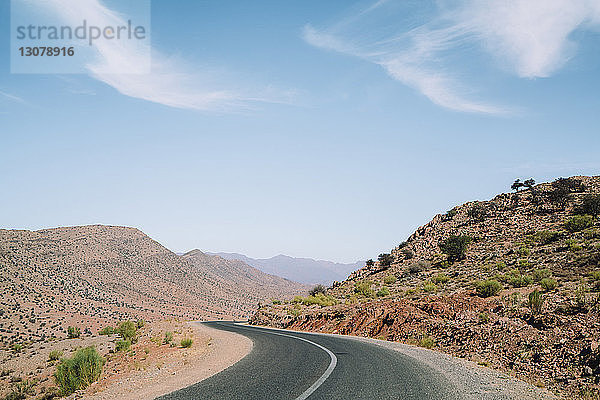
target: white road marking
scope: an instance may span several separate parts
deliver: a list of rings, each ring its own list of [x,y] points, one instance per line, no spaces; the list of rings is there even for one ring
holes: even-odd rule
[[[328,367],[324,373],[305,391],[299,396],[294,400],[305,400],[321,386],[331,374],[335,368],[337,364],[337,358],[334,353],[325,347],[321,345],[311,341],[303,338],[271,331],[271,329],[267,328],[253,330],[257,331],[267,331],[266,333],[287,337],[303,341],[311,344],[325,351],[330,357],[330,363]],[[240,326],[239,324],[235,324],[239,327],[249,329],[253,329],[246,326]]]

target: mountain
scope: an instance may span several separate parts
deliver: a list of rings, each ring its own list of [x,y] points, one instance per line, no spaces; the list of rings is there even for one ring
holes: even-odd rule
[[[283,298],[306,292],[306,286],[280,278],[265,274],[240,262],[232,262],[195,251],[179,257],[135,228],[96,225],[31,231],[19,230],[0,230],[0,294],[0,343],[44,340],[49,337],[61,337],[69,324],[95,329],[121,320],[142,318],[150,320],[176,318],[189,320],[209,318],[240,318],[249,315],[259,303],[272,297]]]
[[[365,265],[364,261],[349,264],[337,263],[329,261],[290,257],[285,255],[280,255],[265,259],[254,259],[241,254],[233,253],[206,253],[208,254],[217,255],[229,260],[239,260],[266,273],[283,277],[298,282],[309,284],[321,283],[326,284],[330,284],[335,281],[340,281],[346,279],[348,274]]]
[[[465,358],[503,371],[539,386],[544,386],[569,398],[600,398],[600,232],[600,177],[578,176],[541,184],[520,192],[500,194],[490,201],[469,202],[437,216],[414,232],[407,240],[391,251],[388,262],[377,262],[356,271],[346,280],[328,289],[326,296],[283,304],[262,307],[251,319],[251,323],[294,329],[366,336],[424,346]]]

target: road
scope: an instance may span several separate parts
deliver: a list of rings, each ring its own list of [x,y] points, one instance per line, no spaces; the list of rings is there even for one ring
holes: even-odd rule
[[[451,382],[428,367],[411,358],[394,351],[373,344],[361,342],[340,336],[330,336],[274,330],[219,321],[204,323],[211,327],[244,335],[253,340],[253,349],[246,357],[227,369],[203,381],[159,398],[165,400],[202,399],[250,400],[281,399],[299,400],[366,399],[419,399],[426,400],[457,399],[457,393]]]

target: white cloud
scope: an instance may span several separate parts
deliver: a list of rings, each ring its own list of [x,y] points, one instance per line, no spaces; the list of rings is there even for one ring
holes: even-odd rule
[[[25,103],[25,100],[20,97],[17,96],[3,91],[0,91],[0,96],[14,102],[23,103]]]
[[[509,112],[506,108],[493,105],[473,98],[473,91],[457,78],[455,58],[466,48],[478,48],[490,54],[511,72],[520,77],[530,78],[547,77],[562,67],[576,51],[576,45],[570,38],[571,33],[580,28],[597,27],[600,23],[600,0],[546,0],[542,1],[522,0],[465,0],[459,1],[441,0],[433,4],[427,1],[398,3],[380,1],[365,10],[330,27],[318,30],[310,26],[304,28],[303,37],[306,42],[314,46],[358,57],[381,66],[391,77],[419,91],[434,103],[446,108],[458,111],[497,114]]]
[[[261,89],[258,94],[226,89],[231,83],[213,73],[208,69],[189,66],[184,60],[168,56],[155,49],[149,49],[138,41],[99,40],[93,44],[98,56],[86,66],[90,76],[111,86],[124,95],[176,108],[206,111],[228,111],[250,108],[254,102],[287,102],[287,95]],[[47,6],[69,24],[80,25],[83,17],[99,26],[127,26],[127,18],[103,5],[99,0],[44,0]],[[147,55],[150,50],[152,55],[150,67]]]

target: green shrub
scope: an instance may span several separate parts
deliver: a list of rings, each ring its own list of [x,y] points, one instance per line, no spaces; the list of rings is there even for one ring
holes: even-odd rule
[[[131,342],[128,340],[120,340],[116,342],[116,343],[115,351],[117,352],[128,351],[131,347]]]
[[[394,260],[394,258],[391,254],[385,253],[383,253],[378,256],[378,261],[380,266],[383,267],[389,267]]]
[[[182,348],[189,348],[192,346],[193,342],[194,341],[190,338],[185,338],[181,340],[180,344]]]
[[[363,281],[361,282],[355,283],[354,290],[354,292],[360,295],[362,295],[366,297],[373,297],[375,296],[375,292],[372,288],[373,283],[369,281]]]
[[[54,350],[49,353],[48,361],[51,362],[59,360],[62,356],[63,354],[63,352],[58,350]]]
[[[312,305],[316,304],[322,306],[329,306],[337,304],[337,300],[334,297],[322,294],[323,293],[319,293],[314,296],[309,296],[303,299],[302,303],[305,305]],[[370,296],[373,297],[375,296]]]
[[[304,298],[301,296],[298,295],[294,297],[292,301],[294,303],[302,303]]]
[[[510,285],[516,288],[525,287],[531,285],[533,282],[533,278],[529,275],[521,274],[519,270],[515,269],[508,273],[505,279]]]
[[[433,338],[428,335],[423,335],[420,339],[417,346],[429,349],[433,348],[435,346],[435,342]]]
[[[596,216],[600,215],[600,194],[589,194],[584,197],[580,211],[584,215],[586,214],[591,215],[596,217]]]
[[[453,219],[458,213],[456,209],[454,208],[446,212],[446,214],[445,214],[447,218],[445,219],[449,220]]]
[[[528,305],[529,306],[532,313],[532,315],[537,315],[541,313],[543,305],[545,299],[544,298],[540,292],[536,290],[535,290],[529,294]]]
[[[538,269],[534,271],[532,275],[534,281],[539,282],[545,278],[550,278],[552,274],[550,270],[546,268],[544,269]]]
[[[519,259],[518,262],[518,266],[522,268],[530,268],[532,266],[530,261],[525,259]]]
[[[30,380],[23,380],[25,381],[18,382],[14,385],[12,389],[2,400],[23,400],[30,396],[35,395],[35,382]]]
[[[551,291],[557,288],[557,282],[555,279],[551,278],[547,277],[549,278],[543,278],[540,283],[541,286],[544,291]]]
[[[476,290],[477,294],[481,297],[490,297],[495,295],[502,290],[502,285],[497,281],[493,279],[489,279],[484,281],[480,281],[476,283]]]
[[[319,293],[324,294],[326,294],[327,288],[323,285],[320,284],[315,286],[309,291],[309,295],[314,296]]]
[[[54,376],[59,388],[61,395],[66,396],[80,389],[84,389],[94,382],[100,377],[105,360],[101,357],[93,346],[77,350],[72,358],[63,358],[58,365]]]
[[[102,329],[97,333],[100,335],[111,335],[115,333],[115,329],[113,327],[109,326],[106,327]]]
[[[430,263],[426,261],[422,260],[414,262],[413,262],[409,265],[408,269],[409,273],[413,274],[421,272],[429,268],[430,267]]]
[[[67,329],[67,335],[68,339],[70,339],[79,338],[81,335],[80,328],[78,327],[69,326]]]
[[[572,239],[568,239],[566,242],[567,246],[568,244],[569,251],[574,252],[580,251],[582,248],[582,247],[576,240]]]
[[[277,299],[272,299],[272,304],[275,305],[281,305],[282,303],[282,301]]]
[[[139,319],[136,321],[136,325],[138,330],[143,328],[145,325],[145,320],[141,319]]]
[[[438,289],[437,285],[432,282],[425,282],[423,285],[423,290],[426,292],[434,292],[438,290]]]
[[[546,245],[554,242],[560,239],[561,235],[560,233],[546,230],[541,230],[543,231],[539,231],[533,235],[533,240],[536,242],[541,245]]]
[[[386,285],[390,285],[395,283],[397,280],[396,276],[394,275],[389,275],[384,278],[384,282]]]
[[[450,262],[459,261],[465,259],[468,246],[472,240],[472,238],[468,236],[463,235],[459,236],[453,235],[439,243],[439,246],[442,252],[446,254],[448,259]]]
[[[165,332],[165,335],[163,343],[166,344],[170,344],[173,340],[173,332]]]
[[[115,332],[124,340],[128,340],[132,343],[137,343],[137,324],[132,321],[125,321],[120,323]]]
[[[576,215],[568,220],[565,224],[566,229],[571,232],[578,232],[588,228],[592,227],[594,223],[594,218],[590,215]]]
[[[23,349],[23,345],[21,344],[14,344],[11,346],[11,350],[16,353],[20,353]]]
[[[389,289],[385,286],[384,286],[376,293],[377,297],[383,297],[391,295]]]
[[[593,290],[596,291],[600,291],[600,271],[594,271],[590,273],[590,281],[592,285]]]
[[[443,273],[438,273],[440,274],[436,274],[432,279],[434,283],[439,284],[443,284],[448,282],[450,278],[445,274]]]
[[[531,254],[531,250],[526,246],[522,246],[517,250],[517,254],[521,257],[527,257]]]
[[[483,312],[479,314],[478,319],[480,324],[484,324],[489,322],[490,320],[489,314]]]

